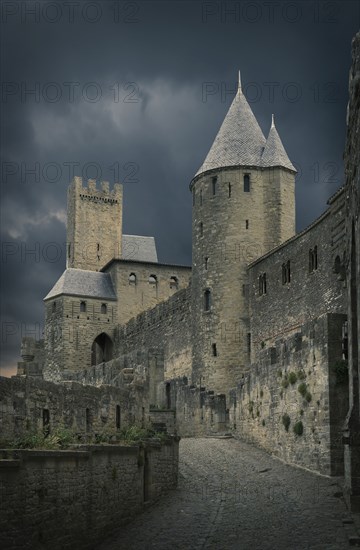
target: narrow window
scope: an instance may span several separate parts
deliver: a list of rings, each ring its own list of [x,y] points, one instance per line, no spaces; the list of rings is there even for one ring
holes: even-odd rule
[[[244,187],[244,192],[250,192],[250,176],[249,174],[245,174],[243,179]]]
[[[309,272],[310,274],[313,270],[313,251],[311,248],[309,251]]]
[[[106,314],[107,312],[107,304],[103,303],[102,305],[101,303],[101,314]]]
[[[259,295],[263,295],[266,294],[266,273],[259,275]]]
[[[156,286],[157,284],[157,279],[156,275],[151,274],[148,279],[149,284]]]
[[[212,194],[215,195],[216,195],[216,190],[217,180],[217,176],[213,177],[212,178]]]
[[[56,301],[54,301],[52,305],[52,309],[54,313],[56,310]]]
[[[91,431],[92,423],[91,412],[89,408],[86,408],[85,413],[86,431]]]
[[[266,294],[267,292],[267,288],[266,273],[264,273],[263,276],[263,294]]]
[[[170,288],[173,289],[177,289],[178,287],[178,278],[175,276],[171,276],[170,279]]]
[[[101,250],[100,249],[100,245],[101,244],[97,243],[97,251]]]
[[[317,270],[318,266],[317,250],[317,246],[315,246],[314,249],[313,253],[314,261],[314,270]]]
[[[43,409],[42,413],[43,431],[44,435],[48,435],[50,432],[50,413],[48,409]]]
[[[200,205],[204,204],[203,203],[202,189],[201,191],[200,189]]]
[[[291,278],[290,261],[291,260],[288,260],[286,268],[287,272],[287,282],[290,283]]]
[[[81,303],[80,301],[80,312],[86,312],[86,302],[82,301]]]
[[[251,333],[247,333],[247,348],[249,355],[251,352]]]
[[[206,257],[205,258],[205,270],[209,269],[208,268],[208,259],[210,258]]]
[[[215,358],[217,355],[217,347],[216,343],[213,343],[212,346],[212,354]]]
[[[286,264],[282,264],[282,284],[290,283],[291,278],[290,261],[289,259]]]
[[[204,293],[204,310],[206,311],[210,311],[211,303],[211,292],[208,288]]]
[[[120,429],[121,423],[121,417],[120,406],[118,405],[116,405],[116,428],[119,429]]]
[[[194,207],[195,205],[195,189],[193,186],[192,195],[192,200],[193,198],[192,203]]]
[[[348,359],[348,323],[349,322],[345,321],[342,327],[342,359],[347,361]]]
[[[228,183],[228,197],[231,198],[231,191],[232,191],[231,187],[231,183]]]
[[[246,229],[249,229],[249,221],[247,218],[245,221]]]
[[[203,224],[204,223],[200,222],[199,227],[200,232],[200,236],[203,236]]]
[[[128,280],[129,284],[132,285],[136,285],[136,274],[134,273],[130,273]]]
[[[244,284],[242,286],[242,295],[245,296],[246,296],[246,286],[248,285]]]
[[[70,258],[71,254],[71,245],[69,242],[68,247],[68,258]]]

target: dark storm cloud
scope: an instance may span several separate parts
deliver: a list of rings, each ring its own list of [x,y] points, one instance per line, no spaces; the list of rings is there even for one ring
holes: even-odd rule
[[[65,241],[66,190],[73,165],[75,175],[81,175],[88,162],[97,164],[87,169],[88,177],[101,176],[112,183],[119,178],[124,184],[124,233],[155,235],[161,261],[191,264],[191,204],[188,185],[209,149],[233,96],[238,68],[242,71],[243,88],[265,134],[269,131],[272,112],[289,157],[300,168],[297,180],[297,225],[300,230],[324,210],[327,198],[341,185],[351,38],[359,28],[359,7],[357,2],[274,2],[271,9],[268,2],[76,2],[72,23],[67,2],[5,2],[1,5],[3,66],[2,73],[2,241],[3,245],[2,272],[2,368],[12,365],[17,361],[20,336],[43,328],[42,299],[64,269],[65,256],[50,257],[49,243],[57,243],[60,251]]]

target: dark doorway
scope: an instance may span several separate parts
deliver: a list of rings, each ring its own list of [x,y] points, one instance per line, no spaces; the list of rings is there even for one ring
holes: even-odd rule
[[[96,337],[92,345],[91,354],[91,365],[97,365],[103,362],[111,360],[113,356],[113,343],[110,337],[106,333],[102,333]]]

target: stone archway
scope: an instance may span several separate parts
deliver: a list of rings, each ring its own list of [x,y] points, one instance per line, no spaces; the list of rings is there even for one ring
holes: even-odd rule
[[[103,362],[106,362],[112,359],[113,355],[113,343],[111,338],[107,334],[103,332],[96,337],[92,345],[91,352],[91,365],[97,365]]]

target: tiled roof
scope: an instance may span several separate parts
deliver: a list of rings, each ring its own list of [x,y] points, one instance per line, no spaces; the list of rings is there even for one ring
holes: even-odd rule
[[[112,300],[116,300],[116,297],[110,274],[106,273],[70,268],[64,271],[60,278],[44,299],[47,300],[61,294],[91,297]]]
[[[278,133],[274,123],[274,119],[272,116],[272,122],[271,126],[264,150],[261,157],[261,166],[266,167],[272,167],[279,166],[287,168],[293,171],[297,171],[289,159],[281,140]]]
[[[233,101],[204,162],[194,177],[210,170],[233,166],[249,166],[268,167],[281,166],[296,171],[289,159],[273,122],[267,140],[266,140],[258,123],[243,93],[239,82],[238,91]]]
[[[260,161],[261,153],[266,141],[261,129],[239,85],[238,91],[232,103],[216,137],[204,162],[195,175],[195,177],[206,171],[222,167],[239,165],[256,166],[260,165]]]
[[[144,236],[127,235],[123,235],[122,240],[122,258],[126,260],[149,262],[157,263],[158,261],[155,241],[154,237]]]

